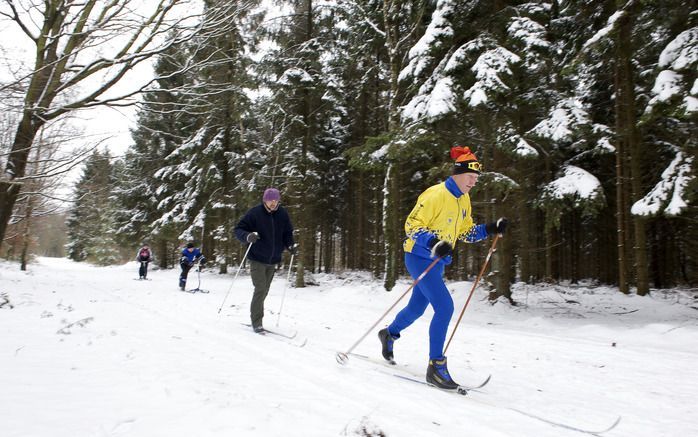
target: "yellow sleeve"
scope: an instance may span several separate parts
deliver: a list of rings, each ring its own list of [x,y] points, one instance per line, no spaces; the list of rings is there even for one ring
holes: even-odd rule
[[[405,231],[407,236],[412,239],[416,239],[419,233],[423,231],[434,232],[433,226],[436,215],[437,216],[440,203],[438,200],[438,191],[434,189],[429,189],[420,195],[415,206],[407,218],[405,224]]]

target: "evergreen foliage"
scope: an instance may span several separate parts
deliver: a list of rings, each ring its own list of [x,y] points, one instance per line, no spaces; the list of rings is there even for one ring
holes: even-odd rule
[[[121,261],[118,244],[116,240],[116,231],[113,202],[111,197],[115,174],[118,170],[111,164],[109,154],[105,152],[95,151],[86,161],[82,174],[75,187],[75,201],[70,211],[66,222],[68,230],[68,242],[66,248],[68,257],[76,261],[88,261],[100,265],[109,265]]]
[[[232,228],[247,209],[258,202],[265,187],[278,186],[294,223],[300,247],[298,287],[310,281],[306,273],[346,268],[366,269],[383,278],[388,291],[404,271],[401,260],[402,225],[420,192],[449,175],[448,149],[456,144],[471,146],[487,171],[471,194],[476,224],[510,217],[510,232],[499,244],[490,276],[493,298],[510,297],[510,282],[592,278],[609,284],[627,281],[641,288],[647,280],[654,286],[698,283],[695,216],[698,184],[695,178],[698,44],[697,15],[678,0],[603,2],[564,0],[541,2],[466,0],[400,2],[371,0],[343,1],[278,1],[274,12],[253,1],[230,16],[238,30],[214,40],[195,40],[185,49],[159,57],[158,73],[174,71],[189,58],[206,57],[215,61],[210,68],[161,80],[144,98],[137,129],[116,188],[115,231],[126,245],[157,238],[169,251],[185,240],[200,240],[223,266],[237,262],[245,249],[232,237]],[[488,247],[486,243],[471,246],[459,244],[449,276],[460,278],[476,275]],[[70,256],[82,260],[90,253],[82,240],[73,239]],[[646,257],[649,279],[627,267]],[[72,227],[83,221],[75,214]]]

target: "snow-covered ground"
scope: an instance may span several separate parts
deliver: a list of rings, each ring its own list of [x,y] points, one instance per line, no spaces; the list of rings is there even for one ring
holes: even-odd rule
[[[582,286],[516,286],[514,298],[522,305],[486,304],[482,288],[477,291],[448,351],[450,373],[462,384],[474,384],[493,374],[490,384],[464,397],[394,377],[393,373],[423,375],[427,363],[429,310],[395,343],[398,370],[353,357],[344,367],[336,364],[335,353],[349,348],[410,285],[405,279],[389,294],[365,273],[314,276],[320,286],[287,289],[279,330],[299,333],[293,340],[256,335],[246,326],[252,290],[249,275],[240,274],[221,313],[217,312],[234,276],[203,272],[201,284],[210,294],[179,292],[177,286],[178,270],[152,270],[149,281],[137,281],[137,264],[104,268],[58,259],[41,258],[24,273],[14,264],[0,262],[0,435],[55,437],[112,436],[174,437],[209,436],[573,436],[581,433],[545,422],[550,421],[591,430],[602,430],[622,415],[621,423],[606,436],[690,436],[698,432],[695,404],[698,393],[698,305],[687,292],[654,293],[653,297],[625,296],[610,288]],[[285,272],[278,273],[267,300],[266,327],[274,328],[285,284]],[[374,331],[354,351],[380,360],[380,346]],[[450,283],[458,314],[472,285],[468,282]],[[196,286],[196,273],[192,273],[189,286]],[[394,311],[378,327],[386,325]]]

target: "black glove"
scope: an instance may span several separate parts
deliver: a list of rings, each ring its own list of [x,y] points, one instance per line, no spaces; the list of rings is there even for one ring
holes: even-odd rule
[[[246,239],[248,243],[253,244],[259,239],[259,234],[256,232],[252,232],[247,235]]]
[[[198,258],[198,261],[201,266],[203,266],[205,264],[206,260],[204,256],[202,256]]]
[[[288,248],[289,252],[294,256],[298,254],[298,248],[299,244],[297,243],[294,244]]]
[[[504,217],[500,217],[496,222],[489,223],[486,225],[486,229],[489,235],[497,234],[504,235],[508,224],[508,220]]]
[[[452,245],[448,242],[443,240],[439,240],[436,238],[432,238],[429,243],[429,246],[431,250],[431,254],[432,258],[439,257],[444,257],[448,256],[452,254],[453,249]]]
[[[180,264],[188,264],[189,262],[188,258],[186,256],[182,256],[180,260]]]

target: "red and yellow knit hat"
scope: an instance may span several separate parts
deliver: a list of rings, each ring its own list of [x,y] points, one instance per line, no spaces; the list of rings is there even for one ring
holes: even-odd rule
[[[457,146],[451,148],[450,155],[455,161],[452,174],[460,174],[470,172],[478,174],[482,173],[482,166],[479,162],[468,146]]]

